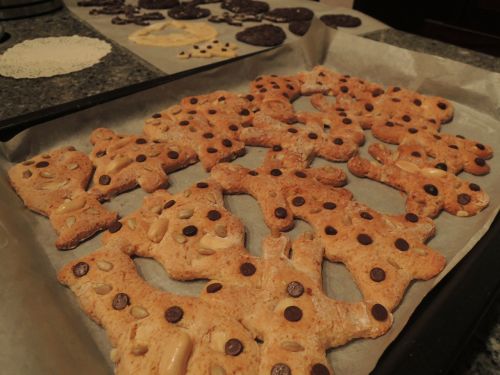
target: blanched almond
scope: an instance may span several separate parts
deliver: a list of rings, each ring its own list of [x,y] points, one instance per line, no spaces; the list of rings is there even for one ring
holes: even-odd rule
[[[113,264],[107,261],[103,260],[98,260],[97,259],[96,264],[98,268],[99,269],[106,272],[110,271],[113,267]]]
[[[168,218],[160,218],[153,222],[149,229],[147,234],[149,239],[154,242],[157,243],[161,242],[168,228],[169,222]]]

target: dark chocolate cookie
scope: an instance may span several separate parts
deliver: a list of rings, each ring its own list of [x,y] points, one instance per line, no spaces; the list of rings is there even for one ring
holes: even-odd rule
[[[294,7],[292,8],[276,8],[264,14],[264,18],[272,22],[282,23],[286,23],[294,21],[309,21],[314,17],[314,12],[307,8],[301,7]]]
[[[168,16],[175,19],[189,20],[190,19],[197,19],[207,17],[211,14],[210,10],[190,5],[183,5],[173,8],[168,11]]]
[[[292,21],[294,22],[290,22],[288,27],[290,32],[291,32],[296,35],[301,36],[305,35],[309,29],[311,25],[311,21]]]
[[[141,8],[150,9],[167,9],[175,7],[179,5],[179,0],[139,0],[137,5]]]
[[[327,15],[320,16],[321,21],[328,26],[333,28],[340,27],[357,27],[361,25],[361,19],[350,15],[342,14],[331,14]]]
[[[226,9],[234,13],[240,13],[255,14],[264,13],[269,11],[269,6],[266,2],[251,0],[224,0],[221,6],[224,9]]]
[[[268,24],[264,24],[247,28],[240,32],[236,33],[236,38],[238,41],[253,45],[260,46],[276,46],[282,44],[286,38],[286,34],[280,27]]]

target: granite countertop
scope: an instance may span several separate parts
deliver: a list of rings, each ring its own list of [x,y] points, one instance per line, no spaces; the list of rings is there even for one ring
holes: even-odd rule
[[[4,124],[17,117],[108,91],[151,80],[164,76],[164,74],[117,44],[108,40],[113,46],[111,53],[104,58],[102,62],[92,67],[69,75],[35,79],[13,79],[0,76],[0,124]],[[466,348],[450,373],[467,375],[471,374],[498,374],[500,367],[500,298],[496,298],[492,306],[474,333]],[[7,42],[0,44],[0,53],[19,42],[36,37],[78,35],[107,39],[88,26],[74,18],[69,11],[63,9],[54,13],[34,18],[4,22],[3,27],[13,35]],[[491,71],[500,72],[500,59],[490,56],[396,30],[389,29],[371,33],[364,36],[370,39],[417,51],[436,55],[470,64]],[[43,96],[44,100],[32,100]]]

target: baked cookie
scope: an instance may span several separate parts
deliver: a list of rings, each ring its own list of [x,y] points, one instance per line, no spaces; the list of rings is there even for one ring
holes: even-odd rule
[[[179,5],[179,0],[139,0],[137,5],[141,8],[150,9],[167,9],[175,7]]]
[[[221,5],[221,8],[228,10],[234,13],[255,14],[264,13],[269,10],[269,5],[263,1],[247,0],[224,0]]]
[[[150,139],[157,140],[174,141],[182,147],[193,147],[204,168],[209,171],[218,162],[232,160],[245,153],[244,144],[236,139],[233,130],[237,131],[246,120],[238,120],[242,117],[251,118],[251,111],[245,108],[235,115],[232,106],[227,106],[227,111],[219,112],[220,107],[215,108],[216,103],[204,102],[199,105],[200,99],[196,97],[190,97],[182,100],[180,105],[173,106],[145,121],[144,132]],[[221,103],[227,97],[222,95]]]
[[[208,9],[190,5],[185,5],[181,4],[180,6],[175,7],[171,9],[167,12],[168,16],[174,19],[185,20],[199,19],[207,17],[211,15],[211,11]]]
[[[180,51],[177,55],[177,57],[182,59],[197,58],[213,58],[218,57],[231,58],[237,56],[237,45],[228,42],[224,42],[217,39],[205,43],[193,45],[189,50],[185,51]]]
[[[382,145],[370,145],[369,153],[382,164],[378,164],[357,156],[348,161],[348,169],[357,177],[366,177],[381,182],[407,193],[406,210],[423,216],[436,217],[442,209],[456,216],[464,217],[477,214],[489,204],[489,196],[477,184],[468,182],[442,169],[424,166],[419,166],[422,158],[414,156],[412,160],[399,159],[398,153],[393,153]],[[424,150],[411,152],[418,152],[423,155]]]
[[[90,157],[96,168],[93,180],[94,184],[90,191],[100,199],[109,199],[123,192],[139,186],[147,192],[151,192],[167,185],[167,173],[183,168],[196,162],[196,155],[192,149],[172,143],[153,142],[140,135],[119,135],[107,128],[98,128],[91,133],[91,142],[94,146]]]
[[[313,228],[325,247],[325,257],[331,261],[344,263],[367,302],[379,303],[391,311],[399,304],[409,283],[415,279],[427,280],[435,276],[445,267],[445,258],[426,246],[423,243],[434,234],[435,228],[431,220],[411,213],[404,215],[387,215],[381,214],[353,200],[350,192],[344,189],[336,188],[343,179],[338,177],[344,174],[339,170],[336,177],[334,169],[318,169],[314,168],[303,170],[267,169],[250,170],[234,164],[219,164],[212,171],[212,177],[216,179],[228,193],[246,193],[252,195],[259,203],[266,223],[273,233],[293,228],[295,218],[308,222]]]
[[[346,161],[357,153],[358,146],[351,138],[338,134],[333,130],[329,135],[323,131],[323,125],[317,125],[310,122],[307,127],[288,125],[272,118],[263,113],[259,112],[254,116],[253,126],[243,129],[240,134],[240,138],[246,145],[267,147],[271,148],[263,165],[281,168],[306,168],[316,156],[332,161]]]
[[[311,25],[311,21],[293,21],[289,23],[288,27],[289,31],[296,35],[300,36],[304,36],[308,31]]]
[[[351,28],[358,27],[363,23],[360,18],[345,14],[327,14],[329,15],[324,15],[319,18],[326,26],[334,28],[341,27]]]
[[[92,164],[87,155],[76,150],[72,147],[66,147],[38,155],[10,168],[8,175],[11,184],[26,206],[33,211],[49,218],[53,227],[59,235],[56,244],[57,248],[63,250],[74,248],[81,242],[98,232],[111,226],[117,219],[116,213],[110,212],[100,205],[96,199],[85,192],[93,170]]]
[[[159,373],[166,374],[194,374],[225,373],[256,374],[259,364],[259,346],[245,327],[233,317],[221,313],[213,306],[196,297],[180,296],[156,289],[151,286],[140,277],[132,260],[118,248],[109,246],[98,250],[88,256],[71,262],[60,271],[58,277],[60,282],[70,287],[78,299],[81,307],[95,322],[104,327],[113,347],[110,356],[115,365],[115,374]]]
[[[281,23],[287,23],[295,21],[309,21],[314,17],[314,12],[307,8],[301,7],[294,7],[290,8],[275,8],[263,14],[264,19],[268,20],[272,22]]]
[[[262,24],[264,25],[253,26],[245,29],[241,31],[236,34],[236,39],[241,42],[248,44],[257,46],[270,47],[279,45],[283,43],[286,38],[286,34],[280,27],[268,24]]]

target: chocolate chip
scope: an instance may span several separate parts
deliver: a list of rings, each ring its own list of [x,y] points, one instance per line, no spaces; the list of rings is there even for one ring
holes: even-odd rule
[[[165,209],[167,209],[173,206],[176,202],[175,200],[169,200],[169,201],[165,203],[164,208]]]
[[[291,370],[289,366],[283,363],[276,363],[271,369],[271,375],[290,375],[292,374]]]
[[[239,114],[242,116],[246,116],[250,115],[250,113],[248,109],[242,109]]]
[[[243,350],[243,345],[240,340],[233,338],[232,338],[225,343],[225,353],[228,355],[234,356],[238,356]]]
[[[274,145],[272,148],[273,151],[277,152],[282,151],[282,147],[279,145]]]
[[[201,189],[208,188],[209,184],[208,186],[208,183],[204,182],[199,182],[195,185],[199,188],[203,188]]]
[[[337,114],[341,117],[345,117],[348,115],[346,113],[341,111],[342,112],[340,112]]]
[[[145,155],[141,154],[139,156],[138,154],[135,160],[137,161],[135,162],[143,162],[148,158]]]
[[[417,129],[412,127],[413,128],[409,128],[408,131],[409,133],[414,134],[418,132],[418,131]]]
[[[418,216],[412,213],[408,213],[405,215],[405,219],[410,222],[415,223],[419,221],[419,220]]]
[[[87,274],[89,270],[90,266],[87,263],[83,262],[77,262],[72,268],[73,275],[77,277],[81,277]]]
[[[301,320],[303,315],[302,311],[299,307],[295,306],[288,306],[284,311],[284,316],[287,320],[292,322],[296,322]]]
[[[305,204],[305,200],[302,196],[298,196],[293,198],[292,203],[294,206],[299,207]]]
[[[466,205],[471,202],[471,197],[470,195],[465,193],[462,193],[457,196],[457,202],[462,205]]]
[[[251,263],[247,262],[240,264],[240,273],[245,276],[252,276],[256,271],[256,267]]]
[[[360,213],[360,217],[367,220],[372,220],[373,218],[373,217],[369,212],[363,211]]]
[[[238,130],[238,126],[233,124],[228,127],[229,129],[229,130],[233,131],[237,131]]]
[[[398,238],[394,243],[395,246],[398,250],[403,251],[408,251],[410,246],[408,242],[402,238]]]
[[[324,230],[325,232],[325,234],[330,235],[336,235],[338,233],[336,229],[334,227],[330,226],[326,226]]]
[[[23,178],[30,178],[32,176],[32,172],[29,170],[24,170],[22,174]]]
[[[295,172],[295,176],[296,176],[300,178],[305,178],[307,177],[305,173],[301,171],[297,171]]]
[[[189,225],[189,226],[184,227],[182,231],[185,236],[191,237],[196,235],[198,231],[197,227],[193,225]]]
[[[332,210],[336,208],[336,204],[332,202],[327,202],[323,203],[323,208],[330,210]]]
[[[372,244],[373,240],[372,239],[369,235],[365,234],[361,233],[363,234],[359,234],[357,237],[358,242],[363,245],[368,245]]]
[[[179,155],[179,153],[175,151],[169,151],[167,154],[167,156],[171,159],[178,159]]]
[[[297,298],[301,296],[304,292],[304,289],[303,284],[297,281],[291,281],[287,286],[287,293],[292,297]]]
[[[266,88],[262,88],[258,91],[261,93],[267,92],[267,89]]]
[[[406,122],[410,122],[411,121],[411,117],[407,115],[405,115],[401,118]]]
[[[438,163],[434,166],[435,168],[440,169],[444,171],[447,171],[448,169],[447,165],[445,163],[439,162],[441,163]]]
[[[450,145],[447,147],[458,150],[458,146],[454,145]]]
[[[188,114],[195,114],[198,112],[195,110],[192,110],[188,111]]]
[[[217,111],[213,109],[209,109],[208,112],[208,114],[213,115],[217,113]]]
[[[270,172],[271,175],[274,176],[281,176],[282,174],[281,170],[279,169],[272,169]]]
[[[250,100],[250,102],[254,100],[254,96],[250,94],[249,94],[245,97],[249,102]]]
[[[342,145],[344,143],[342,139],[343,138],[335,138],[333,141],[334,144],[338,145]]]
[[[352,123],[352,120],[351,119],[346,117],[346,119],[345,117],[342,121],[343,123],[348,125]]]
[[[479,158],[475,158],[475,160],[474,160],[477,165],[480,166],[485,166],[486,163],[484,159],[477,157]]]
[[[373,281],[378,282],[385,280],[386,275],[384,270],[380,268],[376,267],[370,270],[370,277]]]
[[[418,99],[416,99],[412,102],[417,106],[421,106],[422,105],[422,101]]]
[[[119,231],[122,227],[122,223],[119,221],[115,221],[108,227],[108,231],[111,233],[115,233]]]
[[[212,283],[207,286],[206,289],[207,293],[215,293],[222,289],[223,285],[220,283],[215,282],[217,283]]]
[[[184,312],[182,308],[178,306],[171,306],[165,311],[164,316],[167,321],[167,322],[172,323],[174,324],[178,322],[183,318]]]
[[[112,301],[112,305],[113,309],[118,310],[122,310],[127,307],[126,306],[130,304],[130,300],[129,296],[125,293],[117,293],[113,299]]]
[[[286,209],[282,207],[279,207],[275,209],[274,213],[277,218],[282,219],[286,218],[287,216],[287,211]]]
[[[341,85],[340,90],[342,93],[347,93],[349,90],[347,86],[342,86]]]
[[[107,175],[103,175],[99,177],[99,184],[104,185],[109,185],[111,181],[111,177]]]
[[[439,192],[436,186],[432,184],[425,184],[424,187],[423,186],[425,192],[430,195],[436,196],[440,193]]]
[[[375,89],[372,93],[372,97],[377,97],[383,94],[384,92],[385,91],[379,88]]]
[[[461,135],[457,134],[456,137],[461,139],[465,139],[465,137]]]
[[[443,110],[447,109],[447,105],[445,104],[446,103],[440,102],[436,105],[442,110]]]
[[[293,128],[288,128],[287,131],[291,133],[297,133],[298,131],[297,129]]]
[[[393,92],[397,92],[401,90],[401,88],[399,87],[394,87],[393,90]]]
[[[401,100],[397,98],[390,99],[394,102],[401,102]]]
[[[194,104],[198,103],[198,99],[196,98],[191,98],[190,101],[191,104]]]
[[[485,146],[483,144],[477,143],[475,146],[480,150],[485,150]]]
[[[36,169],[37,168],[44,168],[48,166],[49,164],[49,162],[45,161],[41,161],[35,164]]]
[[[312,133],[308,133],[308,138],[312,139],[314,140],[318,138],[318,135],[316,133],[310,132]]]
[[[218,150],[217,149],[212,147],[208,147],[207,150],[208,153],[216,153]]]
[[[388,312],[384,306],[380,304],[376,304],[372,306],[371,311],[372,315],[376,321],[385,321],[388,317]]]
[[[311,369],[310,375],[330,375],[330,372],[326,366],[320,363],[317,363],[313,365]]]
[[[390,121],[388,121],[384,124],[389,127],[393,127],[394,125],[394,123]]]
[[[213,133],[207,132],[208,133],[204,133],[203,136],[204,138],[209,139],[210,139],[214,137]]]
[[[252,176],[257,176],[259,173],[256,171],[252,170],[247,173]]]
[[[96,152],[95,156],[98,158],[100,158],[106,155],[106,151],[104,150],[100,150]]]
[[[470,183],[469,185],[469,189],[473,191],[479,191],[481,190],[480,186],[474,183]]]
[[[372,112],[374,108],[374,106],[370,103],[366,103],[368,104],[365,104],[364,108],[365,106],[365,108],[368,112]]]
[[[185,120],[183,120],[179,122],[179,125],[184,126],[185,126],[189,125],[189,121]]]
[[[220,219],[221,217],[221,215],[219,211],[215,210],[210,210],[207,214],[207,218],[212,221],[216,221]]]
[[[156,113],[152,115],[152,118],[160,118],[163,116],[159,113]]]

